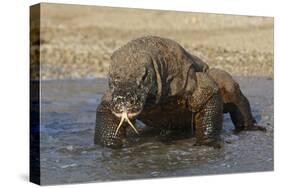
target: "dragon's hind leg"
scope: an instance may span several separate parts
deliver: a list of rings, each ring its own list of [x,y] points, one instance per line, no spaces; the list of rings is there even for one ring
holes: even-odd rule
[[[250,104],[248,100],[244,95],[240,89],[239,84],[235,81],[234,80],[231,75],[224,71],[219,69],[209,69],[208,71],[208,75],[214,79],[218,86],[220,90],[222,97],[224,105],[224,112],[226,113],[230,113],[231,118],[236,130],[238,131],[245,130],[259,130],[264,131],[267,130],[263,127],[256,124],[256,121],[251,112],[251,109]]]

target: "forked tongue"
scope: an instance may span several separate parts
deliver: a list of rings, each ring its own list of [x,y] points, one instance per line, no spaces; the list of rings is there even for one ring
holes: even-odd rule
[[[124,121],[124,120],[128,122],[128,123],[137,134],[139,134],[139,133],[133,124],[132,124],[127,115],[127,113],[125,110],[122,114],[122,116],[119,124],[115,132],[115,136],[116,136],[118,132]]]

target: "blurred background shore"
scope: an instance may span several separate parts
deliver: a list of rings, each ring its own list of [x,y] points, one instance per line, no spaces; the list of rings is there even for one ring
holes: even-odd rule
[[[146,35],[155,35],[172,39],[176,41],[184,47],[189,52],[198,56],[208,63],[210,67],[221,68],[236,76],[261,76],[273,79],[273,57],[274,49],[273,28],[274,22],[274,18],[225,15],[168,11],[116,8],[89,6],[81,6],[53,4],[41,4],[41,26],[40,45],[41,79],[45,80],[60,79],[87,79],[95,77],[106,77],[112,52],[131,40]],[[31,68],[35,65],[31,64]]]

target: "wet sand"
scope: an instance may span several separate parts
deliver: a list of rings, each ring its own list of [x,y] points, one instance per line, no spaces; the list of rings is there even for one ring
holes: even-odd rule
[[[215,149],[203,146],[197,147],[192,146],[195,138],[185,138],[177,140],[163,141],[158,132],[148,129],[142,124],[138,122],[138,128],[142,131],[140,136],[130,134],[128,147],[118,150],[113,150],[94,145],[93,140],[96,108],[106,87],[106,79],[80,80],[61,80],[43,81],[42,86],[41,143],[41,168],[42,184],[55,184],[117,180],[138,179],[160,177],[164,177],[218,174],[265,171],[273,171],[273,80],[261,77],[236,77],[243,91],[248,98],[252,106],[253,113],[259,124],[267,128],[268,132],[244,132],[237,134],[232,133],[233,127],[229,115],[225,115],[222,137],[224,141],[223,149]]]

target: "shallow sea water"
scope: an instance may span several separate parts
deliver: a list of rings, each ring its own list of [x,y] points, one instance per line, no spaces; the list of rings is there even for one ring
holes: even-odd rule
[[[114,150],[94,145],[93,141],[96,109],[107,86],[107,79],[75,80],[54,80],[41,82],[41,118],[40,137],[41,180],[41,184],[56,184],[103,181],[167,177],[214,174],[248,172],[273,170],[273,80],[265,78],[235,78],[240,84],[242,90],[250,101],[254,115],[260,125],[266,126],[268,132],[244,132],[237,134],[232,133],[233,127],[229,115],[224,115],[224,128],[222,134],[224,144],[222,149],[215,149],[203,146],[198,147],[192,146],[195,141],[193,137],[181,139],[163,139],[158,130],[148,129],[140,122],[136,123],[141,132],[140,136],[131,133],[128,139],[129,143],[126,148]]]

